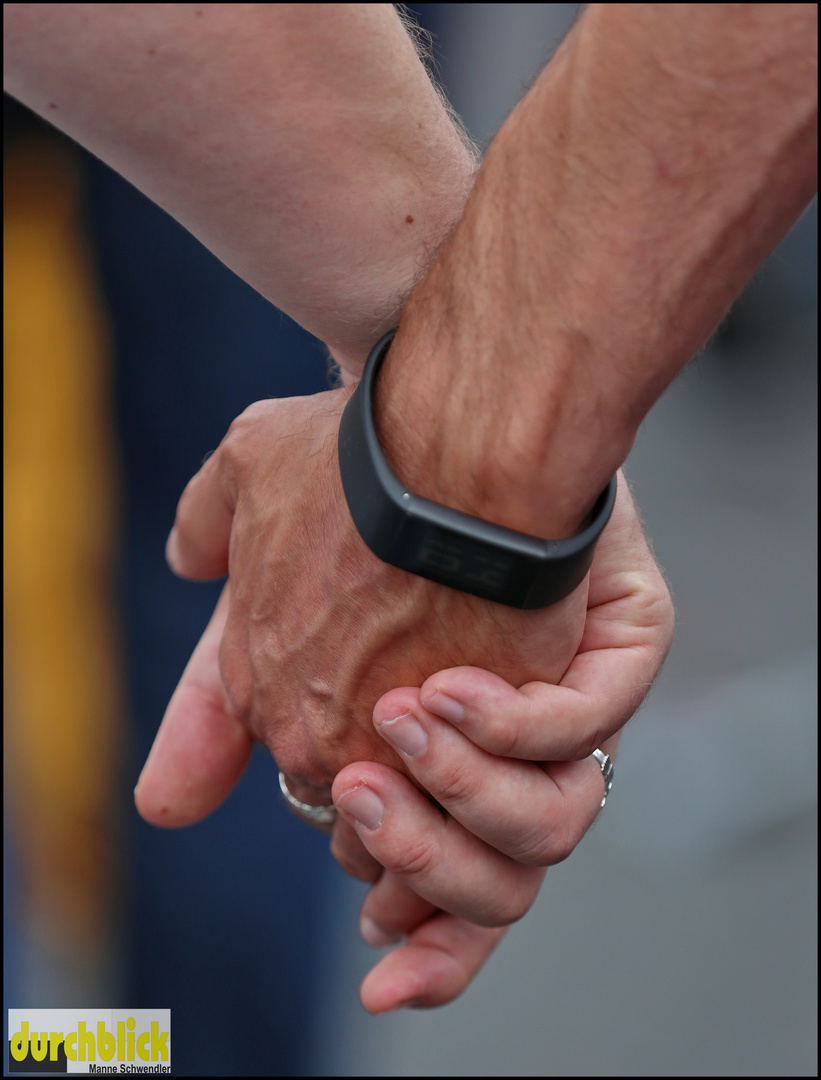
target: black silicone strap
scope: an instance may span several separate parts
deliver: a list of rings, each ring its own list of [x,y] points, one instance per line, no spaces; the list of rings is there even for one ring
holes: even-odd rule
[[[368,547],[383,561],[452,588],[517,608],[528,609],[549,606],[570,594],[583,580],[591,564],[595,545],[609,518],[616,498],[615,476],[596,501],[590,523],[576,536],[556,541],[545,540],[505,528],[430,501],[408,491],[391,472],[378,441],[374,425],[372,401],[376,376],[396,331],[391,331],[376,344],[368,359],[362,379],[344,409],[338,436],[339,462],[343,487],[354,524]]]

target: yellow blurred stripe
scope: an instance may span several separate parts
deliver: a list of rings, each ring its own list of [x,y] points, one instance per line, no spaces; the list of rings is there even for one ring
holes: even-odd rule
[[[110,569],[114,536],[112,443],[109,432],[108,359],[93,278],[78,222],[78,180],[70,148],[38,140],[6,154],[4,173],[4,664],[6,683],[6,775],[21,852],[27,902],[49,921],[60,920],[67,932],[93,936],[105,917],[112,880],[111,853],[112,801],[120,720]]]

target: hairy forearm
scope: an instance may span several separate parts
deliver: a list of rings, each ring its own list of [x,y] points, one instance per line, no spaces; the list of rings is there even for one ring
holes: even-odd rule
[[[377,403],[381,437],[394,468],[406,483],[428,497],[532,533],[557,537],[573,532],[625,456],[648,409],[713,329],[751,274],[807,204],[816,187],[816,5],[591,5],[491,146],[462,220],[430,273],[411,297],[382,376]]]
[[[336,358],[354,370],[380,332],[394,324],[399,307],[463,208],[475,164],[441,103],[392,4],[8,4],[4,6],[5,88],[103,159],[177,218],[238,274],[330,346]]]

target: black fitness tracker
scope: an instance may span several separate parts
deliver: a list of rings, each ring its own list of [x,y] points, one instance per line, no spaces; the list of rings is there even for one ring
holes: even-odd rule
[[[557,541],[540,539],[480,519],[413,494],[392,474],[378,442],[373,419],[373,389],[377,374],[396,331],[387,333],[370,352],[361,380],[344,409],[338,434],[338,453],[342,484],[353,521],[365,544],[384,562],[450,587],[512,607],[530,609],[551,605],[569,595],[582,581],[591,565],[595,544],[608,521],[614,504],[617,484],[614,476],[596,501],[589,524],[577,535]]]

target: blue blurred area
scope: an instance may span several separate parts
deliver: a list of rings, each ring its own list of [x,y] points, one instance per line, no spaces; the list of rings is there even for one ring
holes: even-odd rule
[[[99,161],[84,153],[87,182],[87,218],[113,341],[115,422],[121,470],[122,522],[119,587],[127,669],[125,673],[133,736],[127,779],[135,782],[169,698],[217,600],[221,583],[191,584],[175,579],[164,562],[164,546],[182,488],[224,435],[234,416],[259,398],[308,394],[328,388],[327,366],[321,346],[236,277],[169,216]],[[280,805],[274,762],[260,749],[234,795],[205,822],[184,830],[166,832],[143,824],[131,807],[127,816],[129,1006],[172,1008],[175,1071],[196,1075],[301,1075],[316,964],[317,922],[326,899],[325,887],[330,863],[326,838],[305,828]]]

